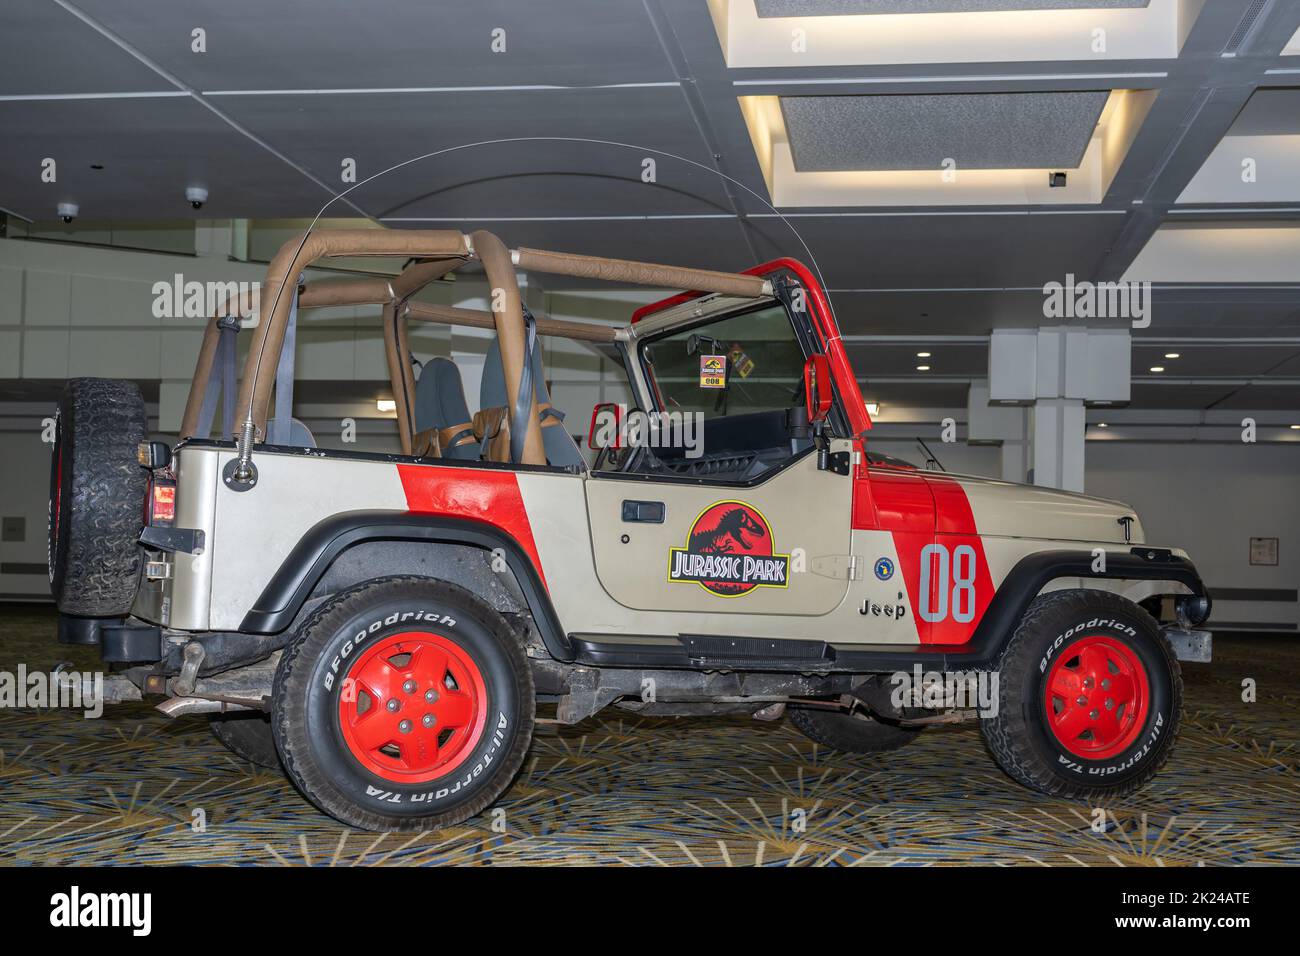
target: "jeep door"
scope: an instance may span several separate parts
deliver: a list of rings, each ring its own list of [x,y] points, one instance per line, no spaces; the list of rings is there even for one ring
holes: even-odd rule
[[[648,392],[647,409],[628,412],[622,447],[603,452],[585,485],[596,568],[601,587],[619,604],[641,610],[776,615],[822,615],[834,610],[845,599],[850,571],[852,480],[847,474],[820,468],[804,405],[803,374],[806,356],[817,347],[806,323],[798,322],[782,302],[770,300],[635,336],[627,357]]]

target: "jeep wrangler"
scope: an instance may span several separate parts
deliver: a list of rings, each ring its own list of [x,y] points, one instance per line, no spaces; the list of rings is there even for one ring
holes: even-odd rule
[[[130,382],[75,378],[61,396],[52,461],[48,563],[62,641],[97,645],[110,668],[107,701],[155,699],[165,715],[204,714],[229,750],[285,773],[312,804],[346,824],[369,829],[421,829],[457,823],[486,809],[511,785],[529,746],[539,702],[569,725],[611,706],[649,715],[743,714],[791,723],[826,748],[862,754],[902,747],[931,723],[977,718],[995,762],[1023,786],[1063,798],[1094,799],[1126,794],[1148,782],[1171,752],[1183,705],[1179,660],[1209,660],[1209,596],[1185,551],[1147,543],[1138,517],[1119,501],[916,468],[869,452],[871,421],[824,290],[808,267],[784,258],[735,274],[508,247],[490,232],[344,230],[307,233],[285,245],[269,265],[256,324],[240,332],[246,303],[230,302],[208,321],[177,444],[149,440],[141,392]],[[402,454],[322,450],[292,413],[294,335],[300,309],[379,304]],[[539,335],[582,341],[626,370],[630,407],[596,406],[585,455],[549,400]],[[638,310],[622,328],[536,316],[522,301],[515,270],[691,290]],[[470,413],[457,366],[445,357],[415,363],[406,328],[412,319],[492,330],[476,412]],[[427,284],[471,263],[486,272],[492,309],[453,308],[414,299]],[[322,256],[397,255],[408,263],[393,279],[304,281],[303,271]],[[978,710],[958,695],[906,684],[918,675],[985,682],[997,690]],[[237,380],[238,336],[251,339]]]

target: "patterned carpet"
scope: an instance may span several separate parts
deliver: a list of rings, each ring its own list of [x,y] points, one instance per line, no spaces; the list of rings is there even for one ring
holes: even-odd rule
[[[298,865],[458,864],[493,865],[906,865],[951,864],[1143,866],[1300,863],[1300,641],[1242,636],[1216,639],[1214,665],[1186,665],[1187,713],[1179,744],[1164,771],[1146,791],[1107,807],[1105,833],[1094,832],[1090,806],[1036,795],[1013,784],[992,763],[973,724],[929,730],[908,747],[883,758],[839,755],[817,747],[786,724],[737,719],[657,719],[621,716],[615,709],[575,727],[541,726],[520,778],[499,805],[496,830],[491,812],[450,830],[426,834],[375,834],[346,829],[310,806],[282,776],[240,761],[221,747],[198,716],[169,720],[144,703],[110,708],[96,721],[68,711],[0,709],[0,864],[117,864],[182,863]],[[95,655],[55,644],[52,612],[0,608],[0,669],[47,669],[61,659],[93,670]],[[1244,678],[1256,681],[1258,702],[1241,701]]]

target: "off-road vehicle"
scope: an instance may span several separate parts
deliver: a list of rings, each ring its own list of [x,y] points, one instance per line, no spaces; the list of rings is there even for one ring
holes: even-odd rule
[[[868,412],[826,296],[809,268],[785,258],[734,274],[507,247],[489,232],[344,230],[303,234],[271,261],[255,327],[240,333],[238,308],[218,309],[207,328],[177,445],[149,440],[140,392],[128,382],[70,380],[58,413],[50,508],[50,574],[64,640],[100,645],[114,700],[158,696],[164,714],[210,714],[216,734],[232,751],[283,770],[313,804],[347,824],[384,830],[448,825],[484,810],[508,788],[528,748],[539,702],[570,724],[613,706],[649,715],[745,714],[790,722],[823,746],[858,753],[895,749],[933,723],[978,715],[992,756],[1013,779],[1041,792],[1080,799],[1121,795],[1147,782],[1170,754],[1183,696],[1178,659],[1209,659],[1209,595],[1184,551],[1146,542],[1138,516],[1120,502],[913,467],[871,454]],[[342,304],[380,304],[402,454],[323,450],[291,415],[293,336],[299,309]],[[626,369],[630,408],[597,407],[586,456],[549,400],[539,335],[585,342]],[[689,290],[637,311],[624,328],[556,320],[524,308],[515,269]],[[494,330],[476,412],[470,413],[455,363],[432,357],[416,372],[406,330],[411,319]],[[428,283],[474,262],[485,271],[493,308],[481,311],[413,300]],[[392,255],[408,262],[396,278],[301,282],[304,268],[329,255]],[[996,697],[982,710],[905,684],[922,674],[998,675]],[[234,353],[238,336],[252,339],[236,392]],[[221,404],[222,437],[210,436]]]

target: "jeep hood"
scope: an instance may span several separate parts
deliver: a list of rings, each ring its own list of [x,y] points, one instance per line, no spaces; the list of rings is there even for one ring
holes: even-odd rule
[[[1088,542],[1142,544],[1144,540],[1141,524],[1134,510],[1123,502],[1037,486],[1012,483],[974,476],[947,474],[943,478],[926,476],[932,483],[945,480],[958,482],[966,494],[980,535]],[[1125,542],[1124,526],[1119,519],[1131,518],[1131,542]],[[942,496],[936,492],[936,501],[943,502]]]

